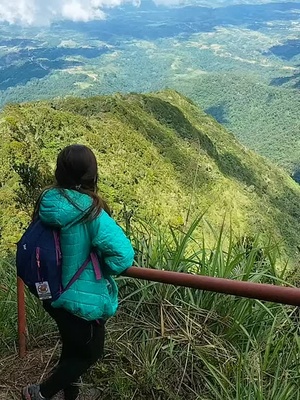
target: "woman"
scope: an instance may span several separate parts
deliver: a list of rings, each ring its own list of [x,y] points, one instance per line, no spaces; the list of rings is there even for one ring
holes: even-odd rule
[[[60,361],[50,377],[39,384],[29,385],[22,390],[22,399],[29,400],[50,399],[59,391],[64,390],[64,400],[74,400],[78,398],[79,388],[76,384],[81,375],[87,371],[103,354],[106,319],[115,314],[118,304],[117,287],[111,275],[119,275],[132,265],[134,253],[131,244],[121,229],[109,215],[109,211],[105,203],[97,194],[97,162],[94,154],[88,147],[81,145],[71,145],[63,149],[58,156],[55,175],[56,185],[45,190],[41,195],[34,212],[34,218],[39,217],[44,223],[60,228],[60,237],[62,253],[62,282],[65,286],[88,257],[92,248],[96,251],[101,261],[101,279],[97,281],[91,262],[77,280],[55,301],[51,303],[44,301],[44,308],[56,322],[62,339],[62,349]]]

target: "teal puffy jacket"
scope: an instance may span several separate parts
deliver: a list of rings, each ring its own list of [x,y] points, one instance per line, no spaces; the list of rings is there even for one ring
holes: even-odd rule
[[[46,224],[60,228],[60,234],[62,254],[62,279],[63,287],[67,284],[87,258],[93,247],[105,262],[101,270],[102,274],[102,279],[97,282],[92,264],[88,265],[77,281],[51,305],[55,308],[63,308],[76,315],[87,320],[106,319],[112,316],[116,313],[118,305],[118,293],[117,286],[111,275],[119,275],[132,265],[134,253],[131,243],[113,219],[103,210],[99,216],[92,221],[84,223],[78,222],[93,203],[91,197],[73,190],[64,190],[66,195],[71,201],[66,198],[59,190],[54,188],[46,191],[43,196],[40,204],[39,215],[42,221]]]

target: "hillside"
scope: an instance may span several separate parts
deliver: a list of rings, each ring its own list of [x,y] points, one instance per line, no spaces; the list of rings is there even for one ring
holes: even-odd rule
[[[164,91],[147,95],[135,94],[94,97],[86,99],[74,98],[6,106],[1,115],[2,142],[0,146],[1,158],[0,174],[1,228],[1,250],[12,249],[23,227],[28,221],[34,199],[43,185],[50,182],[58,150],[69,143],[79,142],[91,146],[95,151],[99,161],[100,189],[113,208],[115,216],[121,219],[124,215],[144,218],[151,223],[162,224],[169,223],[174,226],[184,226],[188,214],[190,218],[208,209],[206,216],[207,225],[202,225],[209,238],[210,226],[220,227],[226,214],[227,227],[231,222],[236,235],[259,233],[283,243],[291,256],[296,257],[300,224],[300,188],[287,174],[239,144],[236,139],[212,118],[196,107],[191,101],[174,91]]]
[[[292,176],[299,168],[300,155],[298,145],[298,138],[300,126],[299,114],[300,100],[300,94],[298,89],[287,86],[278,87],[280,80],[274,80],[274,86],[270,86],[268,82],[261,82],[260,77],[254,74],[246,76],[241,73],[214,73],[210,74],[204,74],[192,79],[187,76],[177,85],[174,79],[174,88],[179,89],[193,99],[201,107],[214,117],[228,129],[244,144],[258,153],[267,157],[287,170]]]

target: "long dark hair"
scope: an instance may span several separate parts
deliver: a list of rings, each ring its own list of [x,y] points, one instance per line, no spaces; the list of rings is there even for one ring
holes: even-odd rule
[[[83,216],[80,222],[89,221],[97,217],[103,209],[110,214],[110,210],[106,202],[97,194],[98,172],[97,161],[95,156],[91,149],[84,145],[74,144],[64,148],[58,155],[55,173],[56,184],[52,186],[59,189],[64,197],[75,207],[81,211],[80,207],[67,194],[64,189],[71,189],[89,195],[93,201],[90,208]],[[45,191],[50,188],[46,188],[41,194],[36,204],[33,216],[35,218],[38,216],[39,208],[42,197]]]

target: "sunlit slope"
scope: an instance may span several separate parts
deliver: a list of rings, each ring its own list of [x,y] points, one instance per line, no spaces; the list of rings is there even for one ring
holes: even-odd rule
[[[236,139],[211,117],[207,115],[186,98],[173,90],[146,95],[137,94],[106,96],[84,99],[76,98],[7,106],[1,116],[2,141],[1,146],[1,239],[2,249],[11,248],[18,237],[23,224],[27,223],[33,200],[43,185],[50,182],[58,150],[69,143],[83,143],[93,147],[99,162],[100,190],[112,206],[116,216],[121,219],[124,215],[141,217],[157,224],[168,223],[178,226],[186,223],[187,216],[191,218],[208,209],[206,216],[207,225],[203,224],[204,232],[210,232],[208,224],[219,227],[226,215],[227,227],[231,221],[236,235],[249,234],[259,232],[283,242],[291,255],[296,256],[300,223],[300,188],[287,174],[239,144]]]

